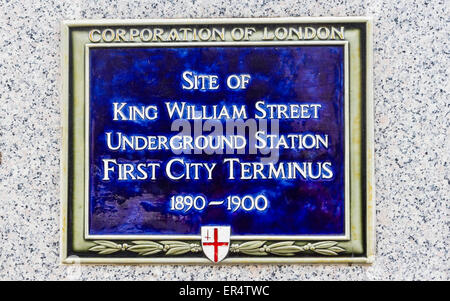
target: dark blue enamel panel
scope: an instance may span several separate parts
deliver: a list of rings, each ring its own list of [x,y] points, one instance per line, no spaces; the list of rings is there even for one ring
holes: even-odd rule
[[[344,48],[340,46],[279,46],[269,47],[94,48],[90,49],[90,138],[89,233],[93,235],[112,234],[199,235],[201,225],[217,224],[231,225],[233,235],[344,235],[344,144]],[[208,155],[204,154],[176,155],[169,151],[112,151],[106,147],[105,132],[121,132],[128,135],[172,135],[171,122],[164,110],[164,101],[185,101],[191,104],[202,105],[222,104],[227,106],[246,104],[249,116],[254,116],[255,101],[263,100],[267,103],[287,104],[320,103],[322,108],[320,119],[302,120],[280,120],[280,133],[324,133],[330,136],[330,145],[329,149],[307,150],[280,150],[280,161],[331,161],[334,175],[331,180],[227,180],[225,167],[221,163],[224,158],[239,158],[243,161],[259,161],[259,155]],[[102,159],[113,158],[120,162],[151,161],[164,162],[178,156],[189,162],[218,162],[213,179],[208,181],[204,176],[199,181],[185,180],[173,181],[159,174],[157,181],[102,180],[103,170]],[[180,194],[203,195],[210,201],[222,200],[230,195],[254,195],[263,194],[269,201],[268,208],[262,211],[228,211],[225,206],[210,206],[200,211],[174,212],[170,207],[170,197]],[[203,74],[216,74],[222,80],[231,74],[251,74],[251,82],[248,89],[232,91],[222,84],[216,91],[182,90],[181,75],[187,69]],[[112,121],[113,102],[125,102],[138,105],[157,105],[160,109],[159,119],[154,121]]]

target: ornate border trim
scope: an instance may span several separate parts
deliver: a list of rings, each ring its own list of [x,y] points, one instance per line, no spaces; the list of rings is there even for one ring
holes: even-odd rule
[[[333,241],[324,241],[312,243],[305,243],[301,244],[294,241],[284,241],[267,244],[267,241],[249,241],[241,243],[232,243],[230,247],[230,253],[240,253],[255,256],[263,256],[271,254],[281,256],[293,256],[298,253],[310,251],[319,254],[329,256],[336,256],[345,251],[343,247],[337,246],[339,242]],[[121,244],[105,240],[96,240],[93,247],[88,250],[103,255],[112,254],[118,252],[130,251],[136,253],[141,256],[147,256],[163,252],[166,255],[170,255],[174,256],[189,253],[198,253],[202,251],[201,245],[197,242],[193,242],[189,243],[181,241],[132,241],[131,244],[125,243]]]

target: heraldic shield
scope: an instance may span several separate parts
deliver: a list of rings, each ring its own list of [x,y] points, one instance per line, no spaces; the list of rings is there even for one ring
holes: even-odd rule
[[[201,232],[202,248],[205,256],[213,262],[217,263],[223,260],[227,255],[229,251],[230,243],[230,238],[231,226],[201,226]]]

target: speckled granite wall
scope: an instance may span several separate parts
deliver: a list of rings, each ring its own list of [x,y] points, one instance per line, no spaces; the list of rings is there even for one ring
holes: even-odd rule
[[[217,1],[134,1],[90,0],[57,1],[3,0],[0,5],[0,151],[2,155],[0,169],[0,279],[113,279],[260,280],[346,279],[351,280],[382,279],[450,279],[449,250],[449,218],[450,180],[449,165],[450,143],[448,26],[449,4],[444,1],[385,1],[379,0],[359,1],[355,0],[339,1],[251,1],[247,4],[241,0]],[[285,16],[359,16],[374,16],[374,71],[377,233],[377,257],[373,266],[314,265],[181,266],[142,265],[138,266],[63,266],[59,264],[60,210],[59,188],[60,124],[60,41],[59,22],[64,19],[103,18],[234,17]]]

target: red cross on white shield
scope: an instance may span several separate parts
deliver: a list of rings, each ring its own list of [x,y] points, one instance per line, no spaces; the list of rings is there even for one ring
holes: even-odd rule
[[[202,245],[203,251],[206,257],[215,263],[219,262],[224,259],[227,255],[229,250],[230,244],[230,236],[231,228],[228,226],[205,226],[201,228],[201,233]]]

